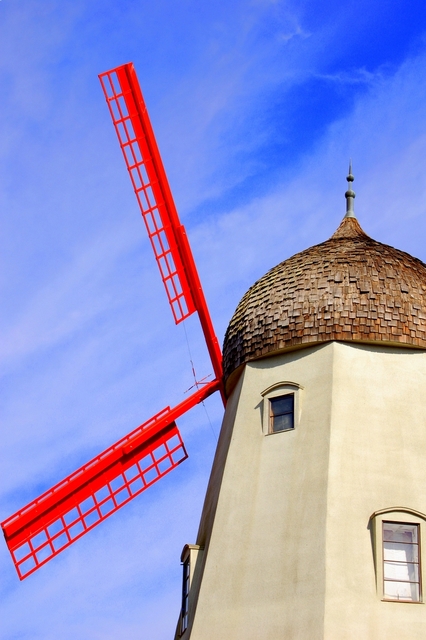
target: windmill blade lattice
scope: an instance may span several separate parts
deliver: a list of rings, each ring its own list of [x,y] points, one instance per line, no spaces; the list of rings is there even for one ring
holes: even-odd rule
[[[1,524],[5,538],[20,579],[25,578],[185,460],[187,454],[175,420],[180,416],[218,390],[225,405],[225,398],[222,377],[222,357],[185,230],[180,223],[135,72],[131,63],[99,75],[125,160],[160,271],[175,321],[179,323],[197,310],[215,375],[215,380],[201,385],[197,383],[197,391],[172,409],[166,408],[6,520]]]
[[[216,379],[222,380],[222,361],[221,350],[212,323],[192,253],[184,227],[180,222],[136,74],[132,62],[98,75],[100,80],[135,193],[150,239],[176,324],[177,324],[197,310],[206,342]],[[224,392],[221,388],[222,401],[226,402]]]
[[[176,216],[171,194],[142,95],[134,74],[133,65],[124,65],[99,76],[131,180],[154,252],[176,324],[182,321],[195,311],[195,307],[180,254],[177,237],[174,230],[179,223]]]
[[[214,381],[206,385],[172,409],[168,407],[111,446],[72,474],[10,517],[1,524],[7,544],[20,579],[25,578],[172,470],[188,457],[175,420],[218,389],[218,382]]]

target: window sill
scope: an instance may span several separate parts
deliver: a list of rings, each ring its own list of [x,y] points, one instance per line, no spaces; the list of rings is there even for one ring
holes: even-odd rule
[[[404,604],[408,604],[421,605],[425,603],[422,601],[402,600],[390,599],[382,598],[381,601],[384,602],[389,603]]]
[[[281,430],[273,432],[270,432],[264,435],[268,436],[274,436],[282,433],[293,432],[295,431],[295,428],[293,426],[292,428],[286,429]]]

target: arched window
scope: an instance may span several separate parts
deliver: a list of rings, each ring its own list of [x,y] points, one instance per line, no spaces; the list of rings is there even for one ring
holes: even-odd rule
[[[297,425],[300,413],[300,392],[302,387],[296,383],[287,381],[278,382],[264,390],[261,394],[263,397],[263,431],[265,435],[280,433],[284,431],[292,431]]]
[[[393,507],[374,512],[370,519],[372,526],[377,586],[378,593],[383,601],[422,603],[422,579],[421,548],[426,536],[426,515],[411,509],[403,507]]]

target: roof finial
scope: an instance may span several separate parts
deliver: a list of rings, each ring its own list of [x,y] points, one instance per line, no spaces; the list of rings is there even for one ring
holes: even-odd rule
[[[346,200],[346,213],[345,218],[356,218],[354,211],[354,203],[355,193],[352,189],[350,184],[354,181],[354,177],[352,174],[352,162],[350,159],[349,166],[349,174],[346,178],[348,182],[348,189],[345,194]]]

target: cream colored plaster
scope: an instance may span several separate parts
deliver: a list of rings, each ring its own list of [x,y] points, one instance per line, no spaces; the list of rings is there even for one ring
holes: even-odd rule
[[[206,550],[198,556],[191,592],[190,625],[182,640],[323,640],[394,640],[426,638],[426,605],[382,601],[376,585],[370,515],[394,504],[426,513],[426,352],[401,348],[366,346],[333,342],[248,363],[229,399],[204,507],[197,543]],[[262,430],[263,392],[281,381],[300,385],[300,409],[294,430],[265,436]]]
[[[426,637],[426,607],[422,604],[382,602],[382,586],[375,581],[370,516],[375,511],[394,505],[409,507],[421,512],[426,512],[426,353],[407,349],[359,346],[337,343],[334,347],[334,375],[328,492],[326,551],[327,564],[326,581],[325,638],[344,640],[358,638],[379,640],[422,639]],[[410,516],[400,513],[399,521],[411,521]]]
[[[218,454],[212,473],[213,489],[210,485],[197,544],[205,547],[205,565],[190,640],[226,638],[252,640],[288,637],[314,640],[322,637],[325,584],[325,527],[328,461],[328,439],[331,409],[332,379],[332,349],[327,345],[249,363],[228,404]],[[262,431],[263,391],[282,379],[303,386],[302,410],[294,431],[265,436]],[[220,477],[221,481],[217,507],[211,503]],[[210,536],[206,520],[211,526],[211,514],[214,510],[215,516]],[[223,462],[227,459],[222,477]],[[230,445],[226,452],[225,440]]]
[[[206,549],[209,545],[215,517],[219,495],[221,489],[224,471],[229,447],[233,432],[234,421],[239,404],[240,394],[244,378],[244,372],[227,403],[227,407],[222,425],[208,486],[204,503],[197,539],[197,544],[205,550],[197,556],[193,576],[189,600],[189,606],[188,627],[183,634],[179,633],[179,619],[175,636],[181,640],[186,640],[191,636],[192,628],[195,618],[195,613],[198,602],[198,596],[205,566]]]

